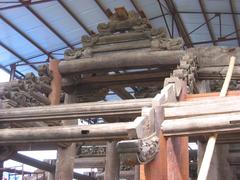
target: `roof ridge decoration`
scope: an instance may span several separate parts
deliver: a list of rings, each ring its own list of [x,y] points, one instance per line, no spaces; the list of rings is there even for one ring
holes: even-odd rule
[[[175,50],[182,49],[183,45],[183,41],[182,38],[169,38],[164,27],[158,29],[151,27],[151,26],[146,18],[140,16],[137,12],[133,11],[127,11],[122,7],[116,9],[115,13],[110,17],[109,22],[105,23],[99,23],[97,27],[98,33],[91,36],[87,35],[82,36],[81,40],[83,47],[74,49],[73,50],[69,49],[65,51],[64,59],[66,60],[92,57],[100,53],[106,53],[116,51],[123,51],[130,50],[147,48],[151,50],[161,50],[159,51],[168,50]]]

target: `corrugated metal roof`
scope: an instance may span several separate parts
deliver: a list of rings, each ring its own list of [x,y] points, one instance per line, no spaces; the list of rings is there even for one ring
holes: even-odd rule
[[[101,22],[106,22],[108,19],[103,9],[109,9],[113,11],[115,7],[123,6],[128,10],[136,10],[135,7],[144,11],[145,15],[149,18],[153,27],[158,28],[163,26],[166,27],[161,11],[159,1],[163,7],[163,11],[166,16],[168,26],[171,30],[173,18],[169,10],[165,0],[134,0],[32,0],[33,5],[29,5],[30,10],[20,3],[5,3],[0,0],[0,15],[4,17],[0,22],[0,56],[0,64],[9,70],[9,65],[14,63],[19,62],[23,59],[32,62],[40,62],[45,61],[49,56],[44,53],[51,53],[52,57],[62,60],[64,51],[70,45],[74,47],[80,46],[81,36],[92,31],[97,32],[97,24]],[[212,40],[198,0],[166,0],[174,2],[177,10],[188,32],[192,32],[190,36],[193,43],[198,43],[202,45],[212,45],[211,40]],[[207,17],[209,21],[209,25],[213,32],[215,40],[219,40],[219,38],[232,33],[228,38],[236,38],[233,17],[229,0],[206,0],[201,2],[203,2]],[[238,46],[238,42],[236,39],[222,42],[216,42],[220,46]],[[17,66],[17,70],[23,73],[34,71],[30,66]],[[232,0],[235,13],[240,9],[240,1]],[[174,22],[174,37],[178,36],[177,28]],[[19,30],[16,30],[10,25],[6,23],[5,19],[10,22]],[[236,16],[237,20],[237,25],[239,28],[239,12]],[[11,49],[14,52],[9,52],[3,45]],[[19,6],[12,9],[11,6]],[[22,35],[21,33],[25,34],[27,38]],[[28,42],[30,38],[33,42]],[[15,0],[11,0],[11,2],[16,2]],[[41,17],[36,17],[36,14]],[[43,23],[41,19],[45,21]],[[7,9],[2,9],[7,7]]]

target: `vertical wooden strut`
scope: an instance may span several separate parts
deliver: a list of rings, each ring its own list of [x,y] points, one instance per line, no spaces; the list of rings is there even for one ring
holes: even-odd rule
[[[215,146],[217,137],[217,134],[214,134],[214,135],[210,137],[207,144],[205,153],[203,159],[200,169],[198,177],[198,180],[206,180],[207,178],[210,165],[211,161]],[[226,96],[231,79],[235,63],[236,57],[232,56],[231,55],[229,66],[224,83],[223,85],[219,96],[222,97]]]
[[[119,155],[116,148],[117,141],[108,142],[110,141],[107,142],[106,157],[106,162],[105,167],[104,180],[119,180],[120,164],[120,160]]]

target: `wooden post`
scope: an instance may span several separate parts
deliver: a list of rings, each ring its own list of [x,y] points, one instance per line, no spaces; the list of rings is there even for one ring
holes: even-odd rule
[[[140,166],[139,165],[135,165],[134,174],[134,180],[140,180]]]
[[[75,154],[75,143],[72,144],[65,148],[58,147],[56,167],[55,176],[55,180],[69,180],[73,179],[73,173]],[[49,96],[50,101],[52,106],[60,103],[61,85],[61,77],[58,66],[59,65],[59,61],[53,60],[49,63],[49,69],[52,71],[53,75],[53,79],[51,83],[52,92]],[[69,103],[73,101],[73,96],[72,98],[68,96],[65,100],[65,103]],[[67,122],[63,122],[63,125],[69,124],[68,125],[77,123],[76,121],[72,122],[73,121],[69,121]]]
[[[167,170],[168,180],[188,180],[189,178],[189,161],[188,142],[188,137],[172,137],[167,139]],[[182,82],[182,89],[179,100],[180,101],[184,100],[186,97],[187,91],[185,82]]]
[[[106,162],[105,167],[104,180],[119,180],[120,164],[120,160],[119,155],[116,148],[117,141],[108,142],[110,141],[107,142],[106,157]]]
[[[164,101],[172,102],[176,101],[175,92],[175,86],[170,84],[164,88],[158,98],[156,97],[153,101],[153,106],[155,110],[155,117],[157,120],[155,125],[156,131],[159,135],[160,150],[154,160],[144,166],[144,173],[143,170],[143,166],[141,166],[140,172],[140,176],[141,176],[140,180],[188,180],[189,176],[189,165],[188,142],[188,137],[181,137],[165,138],[160,130],[161,123],[163,122],[164,116],[164,111],[162,106],[161,106]],[[186,95],[186,84],[182,81],[182,90],[180,100],[184,99]],[[165,93],[162,92],[165,91]]]
[[[56,105],[60,103],[61,84],[61,79],[62,79],[59,71],[58,64],[59,66],[59,61],[55,60],[51,60],[49,64],[49,70],[52,72],[53,76],[53,80],[51,82],[51,89],[52,89],[51,93],[50,93],[48,98],[50,102],[51,105]],[[49,172],[48,179],[49,180],[55,179],[55,174],[51,172]]]
[[[60,147],[58,148],[57,153],[56,171],[55,176],[55,180],[69,180],[73,179],[74,159],[75,161],[76,151],[76,143],[73,143],[68,146],[64,148]],[[75,97],[70,95],[66,95],[65,99],[65,103],[71,103],[75,102],[76,98]],[[75,125],[78,123],[77,120],[72,120],[70,121],[62,121],[62,124],[65,125]]]
[[[163,106],[162,108],[161,103],[162,102],[164,101],[164,98],[161,99],[161,97],[158,99],[153,100],[155,112],[155,119],[157,120],[155,126],[157,134],[158,132],[159,138],[159,145],[160,147],[159,152],[156,156],[154,160],[153,160],[149,163],[145,165],[141,165],[140,170],[140,180],[167,180],[167,153],[166,149],[167,145],[167,142],[162,133],[160,130],[160,126],[164,118]]]
[[[53,75],[53,80],[51,82],[51,88],[52,90],[50,94],[49,93],[49,98],[51,105],[56,105],[60,103],[61,86],[61,77],[58,67],[59,61],[55,60],[51,60],[49,64],[49,69],[52,71]]]

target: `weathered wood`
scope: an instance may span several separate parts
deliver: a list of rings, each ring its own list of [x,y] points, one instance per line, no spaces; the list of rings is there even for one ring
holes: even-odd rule
[[[201,168],[198,175],[198,180],[203,180],[207,179],[207,177],[209,169],[211,162],[212,157],[213,155],[214,149],[213,147],[215,146],[216,142],[217,135],[216,134],[212,136],[211,136],[208,141],[208,143],[206,147],[205,152],[201,166]]]
[[[74,166],[74,162],[76,155],[76,143],[72,143],[67,146],[68,147],[63,147],[59,146],[57,149],[57,157],[56,166],[55,179],[58,180],[73,179],[74,171],[73,173]],[[78,123],[78,121],[76,120],[67,121],[63,120],[62,123],[63,127],[76,125],[75,126],[77,127]],[[65,98],[64,103],[66,104],[70,103],[74,103],[76,99],[74,96],[66,95],[65,94]],[[82,131],[82,135],[83,134],[84,134],[83,132],[89,132],[87,131]]]
[[[198,75],[199,79],[211,80],[212,79],[224,79],[224,78],[226,75],[227,74],[228,66],[215,66],[211,67],[202,67],[198,69]],[[240,66],[236,66],[234,69],[232,76],[232,80],[239,80],[240,78]]]
[[[112,90],[122,99],[135,99],[135,97],[133,96],[123,88],[121,87],[112,87],[111,90]]]
[[[164,80],[165,77],[169,77],[170,73],[172,72],[170,68],[172,67],[170,67],[165,66],[157,70],[146,71],[138,72],[132,72],[121,74],[102,75],[98,75],[96,76],[79,78],[77,81],[72,79],[71,76],[65,76],[62,80],[62,85],[64,89],[64,87],[75,86],[79,84],[84,87],[93,85],[96,87],[104,87],[117,86],[115,85],[122,86],[128,86],[137,84],[150,83],[159,83],[159,81]]]
[[[51,108],[48,106],[39,107],[19,108],[12,109],[0,110],[0,122],[13,121],[33,121],[54,120],[73,119],[87,117],[98,117],[120,115],[124,115],[133,114],[132,118],[133,117],[140,114],[142,107],[147,107],[151,106],[151,98],[147,98],[145,99],[141,99],[127,100],[112,102],[105,102],[83,103],[78,103],[65,105],[61,105],[51,106]]]
[[[51,82],[51,88],[52,90],[50,94],[49,93],[49,98],[51,105],[56,105],[60,103],[61,86],[61,76],[59,72],[58,65],[59,65],[59,61],[55,60],[51,60],[49,64],[49,70],[51,70],[53,76],[53,80]]]
[[[185,52],[181,50],[173,51],[151,51],[147,50],[147,51],[140,50],[138,51],[132,51],[112,53],[107,55],[101,55],[94,57],[90,58],[86,58],[83,60],[74,60],[64,61],[60,62],[59,67],[60,71],[62,75],[74,73],[78,73],[91,71],[106,70],[112,70],[129,69],[147,67],[157,67],[163,65],[175,65],[179,63],[179,57],[181,57],[184,53]]]
[[[51,82],[51,88],[52,90],[48,97],[49,100],[51,105],[56,105],[60,103],[61,85],[62,78],[59,72],[58,64],[59,66],[59,61],[53,60],[51,60],[49,64],[49,69],[52,73],[53,78]],[[56,167],[54,167],[54,171],[51,171],[49,174],[50,178],[55,179],[56,179],[56,175],[55,171]],[[53,124],[54,125],[59,123],[56,121],[49,121],[46,123],[51,124]]]
[[[189,102],[177,104],[178,103],[174,104],[177,106],[173,107],[165,108],[165,113],[166,119],[173,119],[189,117],[204,115],[216,114],[223,113],[228,113],[239,112],[240,110],[240,106],[238,105],[240,98],[240,97],[231,97],[229,98],[221,98],[213,100],[208,100]]]
[[[121,140],[129,138],[135,138],[146,137],[143,130],[146,123],[145,121],[148,121],[148,118],[142,117],[144,118],[137,118],[132,122],[119,123],[97,124],[85,126],[85,125],[76,126],[70,125],[72,126],[65,126],[43,127],[24,128],[8,129],[2,129],[0,136],[0,144],[24,143],[45,142],[66,142],[89,141],[98,141],[111,140],[115,139],[117,140]]]
[[[187,96],[190,97],[190,100],[184,101],[172,102],[168,103],[164,103],[163,106],[164,107],[167,109],[168,108],[183,107],[193,106],[198,105],[208,104],[209,105],[216,104],[214,105],[220,104],[224,104],[224,102],[228,103],[240,100],[240,97],[238,95],[234,95],[234,94],[231,96],[222,97],[211,95],[214,93],[206,93],[202,94],[205,95],[209,94],[211,96],[207,97],[201,97],[189,95]],[[201,94],[197,94],[195,95],[199,95]],[[219,95],[219,92],[218,94],[215,95]]]
[[[108,141],[107,143],[106,156],[106,160],[104,176],[104,180],[110,180],[108,179],[115,180],[119,180],[120,166],[120,158],[116,147],[117,141]]]
[[[186,101],[194,101],[199,99],[199,98],[203,99],[204,98],[208,99],[207,98],[219,96],[220,92],[209,92],[211,93],[206,93],[194,94],[190,94],[186,96]],[[229,91],[227,92],[227,96],[238,96],[240,95],[240,91],[238,90],[234,90],[236,91]]]
[[[164,113],[162,105],[166,101],[176,101],[175,92],[175,88],[173,84],[170,84],[164,88],[159,95],[154,98],[153,102],[153,106],[155,110],[155,116],[157,120],[155,126],[156,130],[159,134],[160,151],[153,161],[145,165],[145,170],[144,174],[141,167],[141,180],[147,179],[151,180],[166,179],[188,179],[189,174],[188,171],[188,139],[184,137],[178,138],[166,139],[160,130],[160,126],[162,122],[164,117]],[[178,167],[174,166],[177,165]]]
[[[134,176],[134,171],[130,170],[128,171],[120,171],[119,175],[120,177],[120,179],[129,180],[133,180]],[[104,173],[101,173],[96,175],[97,179],[98,180],[103,180],[104,178]]]
[[[189,161],[188,142],[188,137],[172,137],[167,139],[167,159],[168,175],[168,179],[171,180],[185,180],[189,179]],[[182,80],[181,85],[182,88],[181,93],[179,99],[179,101],[185,100],[187,92],[186,82],[183,82]],[[174,99],[170,100],[173,101],[174,101]]]
[[[105,167],[105,163],[106,159],[105,157],[83,157],[75,159],[74,164],[74,168],[103,168]]]
[[[217,135],[216,133],[211,136],[210,137],[207,144],[206,149],[201,166],[199,171],[198,180],[206,180],[208,175],[209,169],[211,162],[211,161],[213,154],[216,142],[216,141],[218,134]],[[219,96],[222,97],[226,96],[228,90],[232,75],[235,63],[236,57],[232,56],[231,58],[230,56],[230,61],[226,76]]]
[[[240,119],[240,112],[235,112],[237,113],[216,114],[212,115],[207,115],[194,117],[184,118],[172,120],[167,120],[162,123],[162,129],[164,133],[165,136],[186,135],[208,134],[213,133],[229,133],[238,132],[240,129],[239,125]]]

